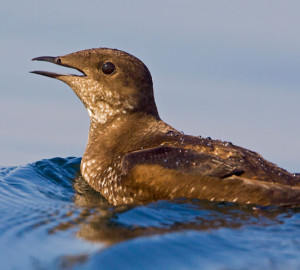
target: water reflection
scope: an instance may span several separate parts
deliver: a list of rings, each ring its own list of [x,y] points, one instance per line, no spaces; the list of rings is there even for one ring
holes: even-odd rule
[[[51,231],[65,230],[74,226],[78,226],[77,236],[86,240],[94,242],[101,242],[108,246],[119,242],[138,237],[163,234],[188,230],[207,231],[220,228],[237,228],[248,225],[265,226],[280,224],[283,217],[288,219],[296,209],[287,211],[282,208],[274,207],[261,207],[250,205],[242,205],[224,202],[220,203],[197,200],[192,200],[182,199],[171,201],[159,201],[146,205],[130,206],[126,205],[117,207],[109,205],[103,197],[88,186],[81,176],[77,176],[74,181],[74,203],[82,209],[79,216],[67,222],[62,222]]]

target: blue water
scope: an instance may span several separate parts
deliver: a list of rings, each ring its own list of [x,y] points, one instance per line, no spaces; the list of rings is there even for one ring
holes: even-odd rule
[[[217,203],[195,200],[158,201],[147,205],[112,207],[102,197],[87,186],[80,176],[79,171],[80,158],[69,157],[45,160],[19,167],[0,167],[0,269],[265,269],[300,269],[300,209],[248,206],[229,203]]]

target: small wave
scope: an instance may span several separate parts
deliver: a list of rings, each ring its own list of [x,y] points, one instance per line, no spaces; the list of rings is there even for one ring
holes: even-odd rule
[[[158,201],[145,205],[112,207],[102,196],[91,188],[82,178],[79,171],[81,159],[76,157],[58,158],[41,160],[24,166],[0,168],[0,257],[2,269],[60,269],[64,267],[83,269],[94,269],[97,265],[104,269],[124,268],[133,269],[159,269],[173,269],[176,265],[182,268],[198,269],[203,266],[207,269],[221,269],[228,268],[239,269],[242,265],[246,269],[280,268],[284,265],[290,269],[299,269],[300,263],[297,256],[300,244],[297,240],[300,218],[299,209],[265,208],[254,208],[249,205],[245,206],[232,203],[222,203],[183,199],[171,201]],[[274,234],[278,235],[274,239],[269,237]]]

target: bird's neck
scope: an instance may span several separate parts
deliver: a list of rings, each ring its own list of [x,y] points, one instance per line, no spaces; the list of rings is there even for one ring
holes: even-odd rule
[[[146,98],[139,103],[133,105],[129,103],[124,105],[120,107],[116,107],[105,101],[97,101],[97,103],[92,106],[87,103],[85,105],[91,120],[91,128],[99,130],[103,130],[106,127],[114,126],[120,119],[124,120],[124,118],[127,120],[133,119],[139,117],[143,118],[144,115],[147,118],[152,117],[160,121],[160,119],[156,105],[154,99],[150,97]]]
[[[83,157],[83,161],[93,159],[108,160],[113,158],[113,155],[119,155],[123,153],[126,153],[140,149],[142,137],[149,133],[150,133],[151,127],[159,125],[159,123],[163,123],[159,118],[142,112],[142,113],[121,114],[114,117],[104,124],[96,121],[91,118],[91,121],[87,146]]]

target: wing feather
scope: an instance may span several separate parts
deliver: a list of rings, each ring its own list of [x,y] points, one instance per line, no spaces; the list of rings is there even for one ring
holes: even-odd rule
[[[242,165],[228,159],[226,160],[220,158],[212,155],[178,147],[162,146],[158,147],[136,151],[127,154],[123,157],[122,164],[122,168],[123,174],[128,174],[135,166],[147,164],[159,165],[166,169],[174,169],[189,174],[196,174],[221,178],[227,177],[233,175],[241,175],[244,171]]]

